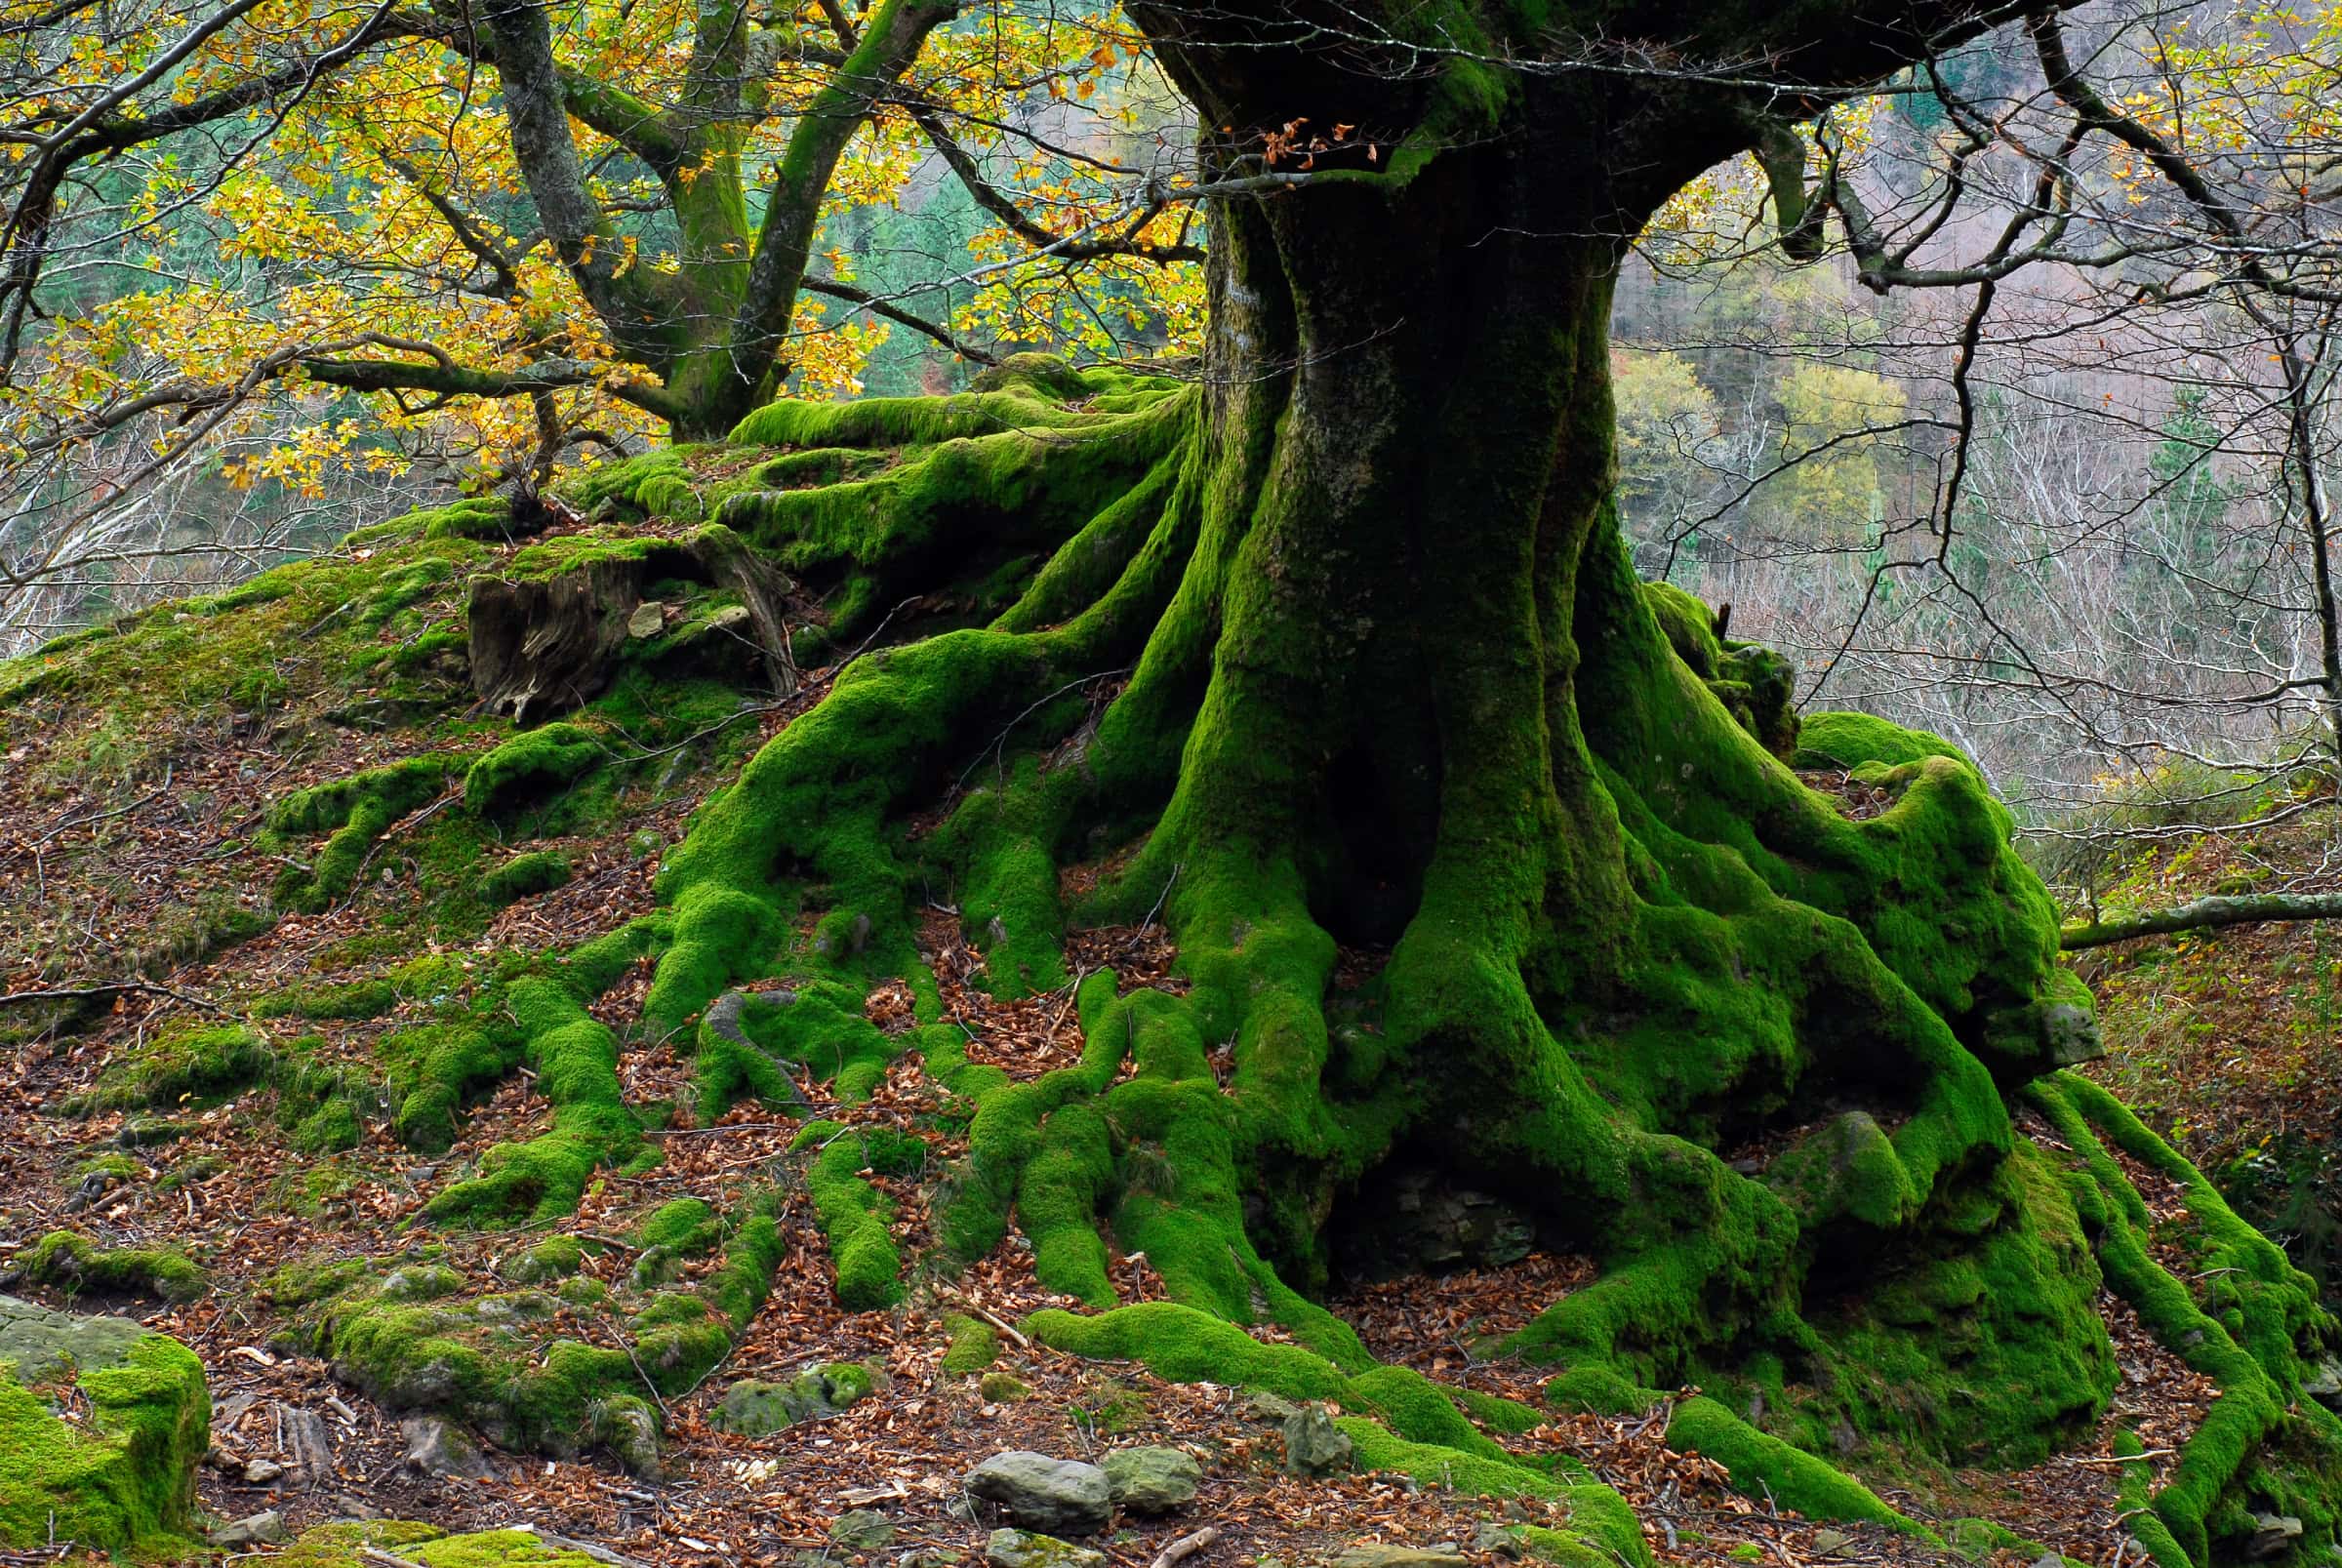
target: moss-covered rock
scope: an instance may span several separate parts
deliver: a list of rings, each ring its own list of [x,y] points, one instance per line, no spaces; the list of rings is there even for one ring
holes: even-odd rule
[[[0,1296],[0,1543],[21,1550],[69,1542],[96,1552],[182,1550],[192,1524],[195,1469],[209,1444],[209,1405],[201,1364],[185,1347],[119,1318],[74,1316]],[[54,1409],[60,1397],[71,1397],[78,1418],[69,1425]]]
[[[205,1272],[182,1254],[171,1248],[108,1248],[86,1235],[66,1230],[51,1231],[16,1259],[14,1266],[26,1282],[54,1287],[68,1294],[97,1296],[142,1295],[169,1301],[189,1301],[206,1290]]]

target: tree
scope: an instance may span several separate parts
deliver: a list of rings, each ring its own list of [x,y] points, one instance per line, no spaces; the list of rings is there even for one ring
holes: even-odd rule
[[[1572,16],[1498,6],[1232,9],[1153,0],[1131,11],[1199,115],[1212,221],[1210,332],[1200,383],[1182,388],[1014,360],[976,398],[760,409],[735,438],[882,473],[833,490],[726,489],[668,457],[601,476],[591,493],[668,510],[677,488],[801,574],[845,583],[832,634],[850,648],[992,560],[1037,549],[1046,562],[996,618],[860,659],[706,808],[665,866],[646,1028],[677,1035],[737,984],[797,974],[782,1031],[811,1030],[815,986],[847,1019],[864,985],[919,972],[911,919],[942,889],[1004,991],[1072,985],[1090,1044],[1081,1064],[1028,1083],[966,1065],[948,1026],[927,1037],[929,1070],[975,1103],[971,1149],[938,1228],[963,1259],[1023,1228],[1046,1284],[1108,1311],[1035,1319],[1050,1344],[1214,1377],[1259,1347],[1225,1326],[1270,1316],[1345,1373],[1369,1363],[1349,1331],[1313,1303],[1346,1230],[1415,1257],[1390,1211],[1400,1172],[1490,1195],[1603,1266],[1513,1342],[1561,1371],[1564,1397],[1618,1408],[1694,1379],[1734,1392],[1682,1404],[1672,1429],[1789,1505],[1885,1517],[1886,1506],[1809,1454],[1868,1440],[2018,1464],[2089,1427],[2116,1380],[2098,1289],[2174,1307],[2189,1295],[2138,1242],[2136,1197],[2110,1150],[2176,1168],[2117,1104],[2058,1069],[2092,1051],[2088,995],[2057,963],[2057,917],[1976,770],[1937,740],[1850,714],[1808,720],[1800,762],[1855,774],[1893,804],[1857,821],[1766,752],[1783,695],[1763,653],[1727,642],[1695,600],[1636,583],[1617,524],[1607,313],[1620,260],[1653,212],[1695,176],[2009,15],[1971,5],[1622,6]],[[2220,1351],[2227,1437],[2157,1515],[2190,1559],[2204,1562],[2281,1427],[2309,1472],[2332,1472],[2337,1426],[2294,1389],[2328,1330],[2274,1248],[2233,1226],[2220,1230],[2249,1350]],[[484,1221],[556,1210],[634,1138],[579,1098],[577,1119],[438,1197],[440,1219]],[[1192,989],[1132,991],[1064,969],[1064,928],[1161,915]],[[893,1267],[837,1186],[823,1200],[848,1300],[886,1301]],[[1469,1444],[1448,1403],[1360,1377],[1354,1397],[1410,1439]],[[1120,1307],[1106,1235],[1158,1271],[1171,1303]],[[1773,193],[1793,238],[1812,210],[1792,170]],[[2284,1480],[2286,1500],[2331,1530],[2315,1482]],[[1069,902],[1059,868],[1101,863],[1098,890]],[[576,1019],[548,1011],[547,1055],[574,1048]],[[2056,1156],[2014,1130],[2020,1110],[2055,1131]]]
[[[1516,1467],[1463,1412],[1515,1424],[1522,1413],[1381,1366],[1313,1296],[1337,1270],[1340,1236],[1402,1266],[1431,1255],[1396,1195],[1430,1187],[1597,1260],[1600,1270],[1510,1342],[1554,1369],[1556,1403],[1670,1412],[1669,1432],[1788,1507],[1889,1521],[1895,1510],[1821,1455],[2025,1463],[2096,1427],[2119,1374],[2097,1297],[2118,1292],[2223,1393],[2172,1483],[2129,1526],[2173,1562],[2236,1554],[2262,1498],[2302,1518],[2312,1550],[2332,1538],[2342,1427],[2304,1391],[2334,1328],[2300,1276],[2112,1098],[2059,1069],[2093,1049],[2088,994],[2057,963],[2057,917],[1977,770],[1941,741],[1856,714],[1809,717],[1790,769],[1784,672],[1681,591],[1637,582],[1618,526],[1607,315],[1621,258],[1661,204],[1719,160],[1760,152],[1783,233],[1811,249],[1820,202],[1792,126],[2012,16],[1999,7],[1826,0],[1798,6],[1231,8],[1150,0],[1131,11],[1203,126],[1199,191],[1212,201],[1208,344],[1192,383],[1012,357],[967,397],[758,407],[717,453],[663,451],[596,471],[569,493],[599,530],[565,536],[474,599],[537,594],[555,566],[595,584],[674,581],[684,551],[641,517],[702,522],[700,567],[756,550],[828,604],[834,683],[704,807],[660,871],[661,909],[551,964],[512,966],[505,1000],[551,1113],[543,1136],[493,1149],[427,1206],[440,1225],[556,1220],[645,1144],[593,1001],[651,954],[643,1037],[695,1043],[700,1110],[798,1097],[773,1054],[864,1097],[907,1049],[866,1016],[871,987],[902,980],[922,1011],[912,1043],[968,1126],[968,1154],[936,1200],[936,1263],[974,1260],[1020,1227],[1045,1283],[1098,1311],[1036,1313],[1029,1331],[1056,1347],[1342,1401],[1377,1419],[1378,1461],[1569,1492],[1582,1533],[1633,1561],[1648,1549],[1590,1479]],[[1031,1078],[970,1061],[915,944],[930,904],[955,913],[995,991],[1070,990],[1088,1040],[1080,1063]],[[303,791],[274,815],[274,832],[335,834],[286,886],[313,906],[351,891],[388,823],[449,802],[442,753]],[[729,1344],[706,1307],[646,1323],[643,1352],[568,1342],[509,1373],[511,1421],[580,1428],[582,1367],[626,1390],[695,1384]],[[883,1200],[862,1178],[901,1153],[813,1123],[808,1180],[848,1305],[885,1306],[904,1288]],[[340,1364],[486,1401],[506,1373],[436,1348],[459,1316],[366,1297],[331,1308]],[[598,764],[591,732],[547,725],[471,763],[467,810]],[[1122,991],[1110,967],[1160,918],[1186,983]],[[487,1040],[439,1066],[436,1124],[505,1059]],[[2189,1209],[2185,1260],[2150,1249],[2149,1175]],[[1067,971],[1068,925],[1131,927],[1094,970]],[[738,1321],[755,1246],[746,1232],[711,1300]],[[492,530],[493,507],[409,525],[412,539]],[[1169,1298],[1124,1305],[1111,1242]],[[1266,1318],[1295,1342],[1263,1345],[1238,1328]]]

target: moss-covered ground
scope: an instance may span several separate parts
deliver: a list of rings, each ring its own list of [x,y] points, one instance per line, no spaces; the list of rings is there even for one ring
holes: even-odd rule
[[[600,470],[571,498],[582,521],[516,541],[491,503],[384,524],[328,557],[0,664],[0,1031],[25,1134],[0,1149],[0,1203],[22,1216],[21,1288],[142,1299],[231,1385],[349,1411],[350,1453],[396,1470],[395,1414],[450,1415],[511,1456],[493,1493],[660,1550],[717,1530],[636,1501],[683,1481],[710,1519],[788,1518],[727,1543],[743,1555],[819,1541],[825,1498],[895,1472],[922,1527],[973,1537],[930,1485],[995,1446],[1073,1453],[1153,1431],[1211,1451],[1218,1508],[1257,1555],[1325,1554],[1345,1537],[1508,1516],[1559,1562],[1722,1561],[1752,1540],[1811,1555],[1825,1527],[1900,1561],[2088,1544],[2117,1523],[2165,1568],[2233,1560],[2272,1509],[2323,1551],[2342,1492],[2342,1427],[2305,1391],[2334,1341],[2315,1287],[2121,1104],[2056,1065],[2086,1034],[2087,999],[2048,953],[2055,915],[1972,769],[1938,743],[1851,715],[1789,726],[1771,655],[1719,641],[1698,604],[1611,583],[1635,632],[1585,678],[1623,695],[1585,722],[1603,760],[1581,787],[1610,803],[1624,938],[1601,1004],[1555,1005],[1584,948],[1475,927],[1483,887],[1419,887],[1454,923],[1392,945],[1384,887],[1229,850],[1227,804],[1179,780],[1181,744],[1226,745],[1195,713],[1209,648],[1177,646],[1201,561],[1188,390],[1101,374],[1065,399],[1012,374],[990,391],[934,404],[775,405],[729,448],[670,453]],[[545,574],[719,524],[767,551],[804,589],[795,694],[757,690],[641,638],[594,701],[525,732],[472,713],[461,636],[469,576]],[[1421,1288],[1427,1326],[1397,1336],[1334,1240],[1410,1162],[1437,1164],[1442,1125],[1473,1130],[1447,1176],[1516,1218],[1525,1244]],[[810,1429],[753,1441],[713,1433],[707,1419],[733,1379],[868,1361],[891,1387]],[[1372,1481],[1279,1478],[1279,1428],[1244,1412],[1247,1393],[1327,1405]],[[2040,1476],[2075,1458],[2108,1506],[2074,1523],[1979,1475]],[[1423,1066],[1502,1025],[1522,1054],[1444,1078]],[[473,1493],[428,1492],[441,1523],[488,1522]],[[472,1547],[415,1538],[407,1561],[471,1564]],[[1362,913],[1338,935],[1311,916],[1332,888]],[[1717,1522],[1771,1504],[1801,1518],[1767,1528]]]

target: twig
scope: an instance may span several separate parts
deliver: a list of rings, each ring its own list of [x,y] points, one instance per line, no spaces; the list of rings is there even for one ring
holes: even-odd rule
[[[2123,1465],[2160,1458],[2175,1456],[2179,1450],[2168,1448],[2142,1451],[2137,1455],[2097,1457],[2080,1456],[2067,1456],[2067,1463],[2087,1466]]]
[[[991,1311],[963,1297],[949,1295],[940,1298],[944,1304],[974,1314],[1009,1336],[1020,1348],[1030,1348],[1030,1342],[1023,1333]]]
[[[1207,1526],[1171,1542],[1153,1559],[1151,1568],[1173,1568],[1185,1559],[1210,1547],[1220,1539],[1220,1530],[1215,1526]]]
[[[0,1006],[23,1002],[59,1000],[80,1000],[128,991],[140,991],[165,996],[187,1005],[224,1016],[233,1016],[229,1010],[208,1000],[162,985],[139,981],[120,981],[87,986],[0,993]]]

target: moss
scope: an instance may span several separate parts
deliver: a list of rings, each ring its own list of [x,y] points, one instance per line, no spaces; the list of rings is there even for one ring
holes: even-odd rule
[[[556,851],[535,851],[515,855],[484,875],[480,882],[480,901],[495,908],[566,885],[573,877],[569,857]]]
[[[289,1568],[368,1568],[386,1555],[430,1568],[595,1568],[598,1560],[586,1552],[551,1546],[531,1531],[518,1529],[449,1535],[432,1526],[403,1520],[321,1525],[307,1530],[274,1558]]]
[[[1839,711],[1805,714],[1799,730],[1799,744],[1791,759],[1793,767],[1851,770],[1865,763],[1884,763],[1891,767],[1915,763],[1927,756],[1942,756],[1966,764],[1965,755],[1945,740],[1925,732],[1908,730],[1869,714]]]
[[[355,1107],[347,1099],[328,1099],[298,1124],[292,1136],[293,1147],[300,1152],[309,1154],[331,1153],[355,1147],[362,1139],[363,1129]]]
[[[989,1403],[1020,1403],[1030,1397],[1032,1391],[1029,1384],[1011,1374],[996,1371],[984,1374],[979,1385],[979,1391],[982,1398]],[[1119,1429],[1102,1420],[1097,1424],[1097,1429],[1109,1432]]]
[[[525,1038],[518,1029],[489,1017],[474,1023],[435,1025],[398,1031],[380,1046],[398,1107],[393,1121],[397,1135],[408,1146],[428,1152],[444,1151],[456,1142],[458,1111],[469,1097],[499,1080],[523,1058]]]
[[[391,1011],[398,1004],[398,989],[387,977],[335,985],[296,987],[261,998],[251,1007],[252,1017],[262,1018],[297,1017],[308,1020],[363,1020],[377,1018]]]
[[[2078,1167],[2069,1177],[2082,1224],[2093,1234],[2110,1282],[2162,1345],[2218,1385],[2220,1398],[2181,1451],[2178,1465],[2149,1507],[2174,1559],[2201,1564],[2236,1554],[2250,1524],[2244,1499],[2282,1497],[2312,1545],[2332,1541],[2342,1524],[2334,1500],[2342,1497],[2342,1421],[2298,1391],[2307,1363],[2301,1347],[2331,1342],[2336,1326],[2317,1301],[2315,1284],[2292,1266],[2277,1246],[2236,1217],[2206,1181],[2101,1088],[2070,1073],[2034,1084],[2030,1096],[2074,1153]],[[2109,1144],[2180,1186],[2202,1266],[2203,1303],[2159,1258],[2148,1209],[2109,1150]]]
[[[527,1142],[497,1145],[482,1155],[477,1176],[442,1189],[425,1207],[432,1219],[476,1224],[559,1221],[571,1215],[594,1171],[639,1149],[639,1123],[626,1107],[619,1076],[617,1041],[609,1028],[587,1015],[572,991],[550,980],[527,979],[512,985],[508,1001],[526,1041],[525,1058],[538,1073],[538,1089],[552,1106],[551,1130]]]
[[[799,1133],[791,1148],[812,1150],[806,1176],[818,1222],[832,1255],[837,1302],[852,1311],[890,1307],[901,1299],[900,1259],[889,1226],[892,1205],[857,1174],[868,1166],[864,1137],[830,1121],[814,1121]]]
[[[320,912],[351,891],[378,839],[393,824],[443,794],[455,760],[437,755],[406,759],[298,791],[271,809],[268,830],[281,841],[320,833],[330,834],[307,868],[290,867],[278,879],[275,896],[279,904],[308,912]]]
[[[539,1284],[570,1278],[580,1272],[586,1259],[583,1245],[576,1237],[556,1235],[537,1243],[507,1260],[504,1270],[507,1278],[521,1284]]]
[[[1668,1428],[1669,1446],[1702,1455],[1725,1467],[1735,1487],[1751,1495],[1769,1495],[1780,1505],[1816,1518],[1881,1523],[1918,1528],[1859,1482],[1826,1462],[1754,1428],[1716,1400],[1701,1395],[1678,1404]]]
[[[16,1260],[24,1280],[78,1294],[155,1296],[167,1301],[186,1301],[202,1295],[208,1286],[204,1271],[182,1254],[168,1248],[104,1248],[87,1236],[65,1230],[51,1231]]]
[[[589,732],[573,723],[557,722],[519,734],[472,763],[464,776],[464,798],[467,809],[483,817],[507,816],[539,800],[601,763],[609,752]]]
[[[992,1366],[998,1355],[998,1334],[989,1324],[965,1314],[950,1313],[945,1319],[950,1341],[941,1363],[941,1370],[947,1374],[963,1376],[984,1372]]]
[[[255,1030],[233,1025],[211,1026],[169,1025],[127,1058],[107,1066],[90,1092],[65,1100],[62,1109],[70,1116],[142,1107],[168,1109],[211,1104],[261,1084],[277,1068],[278,1058]]]

